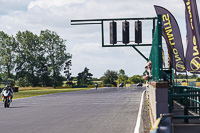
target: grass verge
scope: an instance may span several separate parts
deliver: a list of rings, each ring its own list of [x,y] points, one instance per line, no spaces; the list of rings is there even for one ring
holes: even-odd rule
[[[51,94],[58,93],[70,92],[74,91],[87,90],[91,88],[67,88],[65,89],[45,89],[29,90],[20,90],[19,92],[15,92],[13,98],[14,99],[24,98],[36,96]],[[3,100],[1,99],[0,99],[1,101]]]

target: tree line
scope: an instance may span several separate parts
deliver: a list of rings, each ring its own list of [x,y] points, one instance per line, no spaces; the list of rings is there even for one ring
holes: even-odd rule
[[[108,69],[100,79],[94,78],[92,78],[93,74],[90,73],[88,68],[86,66],[84,70],[84,71],[78,74],[77,78],[76,76],[77,84],[77,85],[81,85],[79,86],[86,85],[92,85],[95,83],[91,81],[95,81],[93,80],[97,81],[98,80],[102,81],[103,84],[111,84],[115,86],[117,86],[117,84],[119,84],[123,82],[126,84],[128,83],[133,84],[142,82],[143,83],[145,82],[142,77],[142,75],[135,75],[131,77],[129,77],[126,75],[124,70],[122,69],[119,70],[119,74],[117,71],[109,70]]]
[[[95,83],[91,81],[102,81],[103,84],[111,84],[115,86],[118,86],[116,85],[122,83],[129,84],[143,83],[147,82],[141,77],[145,74],[141,75],[134,75],[130,77],[128,77],[123,69],[118,70],[120,71],[107,70],[102,77],[99,78],[101,79],[96,78],[92,78],[93,75],[90,72],[89,74],[89,69],[86,67],[83,72],[79,73],[76,79],[77,81],[77,85],[92,85]],[[199,76],[195,74],[186,76],[187,75],[182,74],[178,73],[180,74],[175,75],[175,79],[183,79],[184,82],[188,81],[186,79],[186,78],[191,79],[195,79],[199,82],[200,81],[200,77],[197,77]]]
[[[121,70],[120,68],[119,73],[116,71],[108,70],[103,74],[105,75],[100,78],[103,82],[103,83],[107,84],[111,84],[115,86],[118,84],[122,83],[123,82],[125,84],[133,84],[140,83],[144,83],[145,81],[142,77],[142,75],[134,75],[130,77],[129,77],[126,75],[124,70],[122,68]]]
[[[62,82],[65,78],[61,76],[61,72],[63,69],[63,65],[66,61],[72,57],[72,55],[66,52],[66,48],[65,44],[66,40],[62,39],[56,32],[48,30],[41,31],[39,36],[27,30],[22,32],[20,31],[14,36],[10,36],[4,32],[0,30],[0,81],[5,82],[9,79],[15,80],[15,84],[19,86],[57,86],[62,85]]]

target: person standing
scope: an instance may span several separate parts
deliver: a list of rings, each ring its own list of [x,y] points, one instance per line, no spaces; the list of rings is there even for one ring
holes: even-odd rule
[[[143,79],[146,80],[146,92],[148,96],[148,81],[149,77],[148,66],[145,66],[145,73],[144,71],[143,76],[144,74]]]

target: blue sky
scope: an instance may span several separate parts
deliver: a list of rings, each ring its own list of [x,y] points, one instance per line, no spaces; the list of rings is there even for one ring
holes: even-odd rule
[[[182,0],[0,0],[0,29],[10,35],[14,35],[19,31],[23,31],[28,30],[36,34],[39,34],[41,30],[49,29],[58,33],[62,38],[66,40],[67,51],[73,55],[72,62],[72,76],[77,76],[78,73],[83,71],[84,67],[88,67],[94,76],[92,77],[101,77],[107,69],[118,71],[123,68],[128,76],[132,76],[137,74],[141,75],[143,73],[146,62],[132,47],[124,48],[101,48],[101,35],[100,26],[96,25],[88,26],[71,26],[70,21],[76,19],[90,19],[113,18],[119,18],[150,17],[155,17],[156,15],[153,5],[157,5],[162,6],[169,10],[176,18],[180,27],[184,46],[186,49],[185,38],[186,34],[185,29],[185,8]],[[151,22],[143,22],[143,42],[151,43],[151,30],[152,26]],[[148,57],[150,52],[150,47],[141,47],[138,49]],[[108,44],[109,33],[108,32],[109,26],[105,23],[105,38]],[[200,9],[200,2],[197,0],[197,5]]]

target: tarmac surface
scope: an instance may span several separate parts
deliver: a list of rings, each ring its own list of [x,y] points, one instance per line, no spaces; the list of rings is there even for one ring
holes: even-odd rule
[[[113,88],[96,89],[91,90],[74,92],[62,93],[40,96],[28,98],[20,99],[13,100],[10,108],[4,108],[2,103],[0,107],[0,132],[5,133],[133,133],[135,128],[140,101],[142,95],[143,89],[142,87],[125,89]]]

